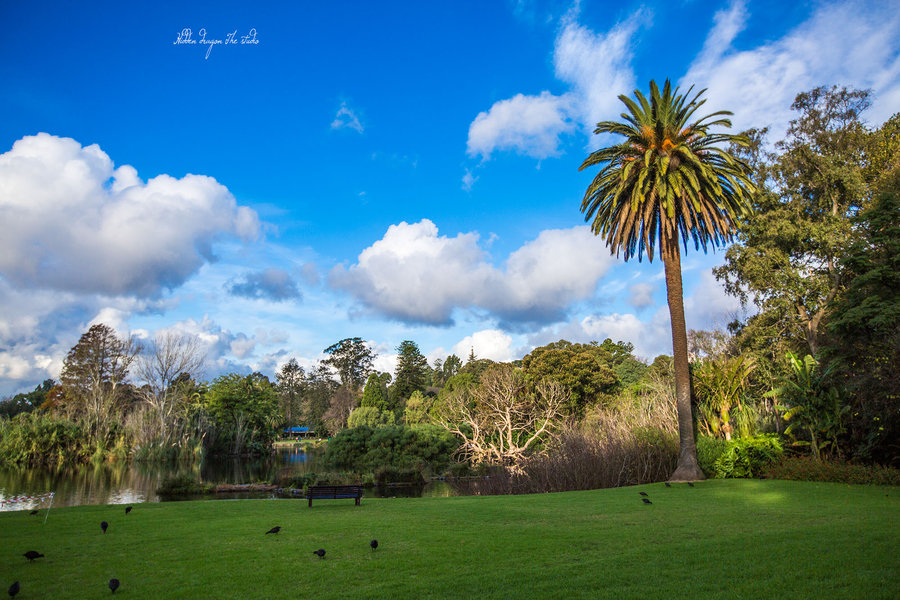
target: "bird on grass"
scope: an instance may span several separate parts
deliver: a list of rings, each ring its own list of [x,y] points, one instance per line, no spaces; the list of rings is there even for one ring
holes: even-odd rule
[[[126,515],[130,513],[133,509],[133,507],[131,506],[127,506],[125,509],[125,513]]]
[[[664,482],[664,484],[665,486],[670,488],[671,486],[672,485],[668,482]]]
[[[370,543],[370,546],[373,551],[377,549],[378,545],[378,541],[376,539],[372,539]]]
[[[108,524],[106,521],[102,521],[100,525],[101,528],[103,533],[105,534],[107,530],[108,526]]]
[[[281,528],[280,526],[276,526],[266,532],[266,536],[268,534],[278,534]]]
[[[35,509],[33,510],[31,510],[29,514],[32,515],[37,515],[39,512],[39,510]]]
[[[113,594],[115,593],[118,588],[119,588],[120,584],[119,580],[116,578],[111,578],[108,583],[108,586]]]
[[[19,581],[15,581],[9,588],[8,591],[9,596],[12,597],[16,596],[19,592],[20,590],[20,586]]]
[[[33,561],[38,558],[44,557],[44,554],[39,553],[33,550],[30,550],[23,554],[24,558],[25,556],[29,561]]]
[[[646,504],[652,504],[652,502],[647,498],[642,498],[643,503]]]
[[[320,559],[324,559],[326,552],[325,550],[320,548],[315,551],[313,551],[313,554],[316,554]]]
[[[643,496],[645,497],[649,495],[646,492],[642,491],[638,493],[640,494],[639,495]]]
[[[690,487],[694,487],[694,484],[691,482],[687,482],[688,486]]]

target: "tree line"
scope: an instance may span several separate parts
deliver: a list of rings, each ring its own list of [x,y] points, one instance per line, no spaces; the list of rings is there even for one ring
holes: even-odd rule
[[[121,453],[144,456],[196,455],[205,451],[228,453],[265,452],[281,426],[304,425],[331,440],[344,465],[369,464],[393,445],[421,443],[446,450],[444,434],[407,435],[412,428],[436,427],[452,436],[456,457],[469,467],[501,467],[512,487],[542,480],[541,489],[617,485],[658,479],[759,472],[750,457],[769,460],[787,453],[804,454],[817,461],[833,459],[896,465],[898,456],[900,332],[900,114],[873,128],[862,120],[870,101],[868,91],[821,87],[798,95],[791,108],[797,113],[784,139],[769,145],[766,130],[750,130],[738,136],[713,133],[710,127],[730,125],[723,111],[695,119],[702,95],[682,95],[667,82],[661,90],[652,83],[650,96],[621,97],[628,108],[623,121],[598,123],[597,132],[625,136],[622,142],[594,152],[581,167],[602,166],[586,193],[582,209],[613,252],[663,259],[672,321],[673,356],[659,356],[649,364],[634,356],[631,344],[609,340],[584,344],[562,340],[540,347],[512,364],[452,355],[429,364],[414,341],[402,341],[393,373],[375,371],[375,353],[361,337],[344,338],[324,350],[325,358],[307,369],[292,358],[277,371],[274,383],[260,373],[224,375],[208,382],[195,381],[202,358],[189,338],[161,337],[142,350],[101,324],[90,329],[67,356],[60,379],[0,403],[0,415],[40,409],[41,418],[68,420],[88,441],[85,454]],[[748,304],[750,315],[714,332],[686,328],[681,295],[680,257],[690,239],[697,249],[727,245],[723,265],[714,271],[728,292]],[[10,451],[10,420],[0,421],[0,456],[28,456],[26,450]]]

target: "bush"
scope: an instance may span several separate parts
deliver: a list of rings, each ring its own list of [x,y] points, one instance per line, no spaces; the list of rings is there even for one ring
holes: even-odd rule
[[[785,453],[778,437],[774,435],[760,435],[750,437],[738,438],[727,443],[727,448],[715,461],[713,467],[713,473],[716,478],[735,478],[750,477],[761,474],[770,463],[780,460]]]
[[[395,419],[394,413],[390,411],[382,411],[373,406],[360,406],[352,411],[348,418],[348,428],[355,428],[361,426],[366,426],[371,428],[394,425]]]
[[[803,481],[834,482],[852,484],[889,485],[896,486],[900,485],[900,470],[888,467],[873,465],[865,465],[840,462],[817,461],[809,457],[787,457],[776,463],[771,464],[764,473],[769,478]]]
[[[32,412],[21,413],[12,419],[0,419],[0,463],[29,464],[61,464],[73,462],[86,462],[99,448],[103,449],[106,445],[92,440],[87,429],[72,421],[62,418]]]
[[[398,425],[388,427],[374,428],[363,426],[345,430],[336,435],[329,441],[325,456],[326,463],[333,468],[350,470],[360,472],[371,472],[378,468],[387,466],[405,469],[441,471],[449,465],[451,457],[460,444],[457,438],[445,430],[435,425],[417,425],[413,426]]]
[[[719,457],[729,448],[729,441],[722,438],[717,438],[705,436],[700,436],[696,439],[698,463],[701,468],[707,477],[714,477],[715,470],[714,466]]]

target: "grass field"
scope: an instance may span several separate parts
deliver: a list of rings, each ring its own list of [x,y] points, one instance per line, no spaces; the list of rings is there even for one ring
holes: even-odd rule
[[[308,508],[305,500],[201,501],[137,505],[127,517],[122,506],[87,506],[51,510],[45,525],[45,511],[34,517],[23,511],[0,514],[0,592],[20,580],[20,598],[99,598],[110,594],[106,581],[115,576],[122,582],[115,597],[140,598],[595,598],[900,598],[900,488],[764,480],[715,480],[696,484],[651,485],[594,491],[522,496],[403,499],[364,499],[358,508],[349,500],[321,500]],[[32,548],[47,556],[30,563],[21,555]],[[653,504],[643,505],[638,492],[646,491]],[[319,547],[327,551],[324,561],[311,553]],[[283,528],[277,536],[264,533],[276,524]],[[374,537],[381,543],[375,552],[368,547]],[[101,533],[100,521],[109,521],[107,534]]]

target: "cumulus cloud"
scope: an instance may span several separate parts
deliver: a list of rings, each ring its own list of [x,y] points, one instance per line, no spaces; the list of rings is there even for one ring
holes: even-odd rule
[[[717,13],[703,48],[682,80],[685,85],[695,84],[699,88],[709,88],[706,96],[710,110],[733,110],[735,130],[771,126],[774,139],[780,139],[793,115],[790,107],[796,94],[821,85],[842,85],[863,89],[871,88],[876,96],[868,116],[876,123],[884,122],[897,108],[900,94],[900,14],[892,4],[868,1],[819,3],[809,18],[780,38],[749,49],[739,50],[734,47],[740,33],[752,17],[742,0],[736,0],[727,8]]]
[[[10,151],[0,155],[0,221],[8,225],[0,239],[0,274],[15,285],[28,288],[113,295],[157,296],[163,289],[177,287],[213,257],[213,242],[224,236],[252,239],[260,232],[256,212],[238,205],[226,188],[210,177],[189,174],[179,180],[164,174],[142,183],[133,167],[126,165],[114,168],[113,161],[96,144],[83,147],[75,140],[42,133],[17,140]]]
[[[279,302],[290,300],[297,300],[301,299],[301,293],[295,281],[286,270],[275,268],[269,268],[262,271],[247,273],[239,280],[229,282],[226,286],[228,291],[231,295],[254,299],[264,299]]]
[[[250,240],[259,235],[260,225],[255,211],[239,206],[227,189],[208,176],[188,175],[179,179],[164,174],[144,182],[130,165],[115,166],[112,159],[96,145],[83,146],[74,140],[42,133],[17,140],[10,151],[0,154],[0,221],[6,225],[0,244],[0,394],[14,393],[32,387],[47,377],[57,378],[65,355],[91,324],[104,323],[127,335],[129,319],[138,314],[160,313],[171,307],[174,300],[166,300],[162,291],[178,287],[214,257],[215,242],[232,238]]]
[[[495,102],[488,111],[479,113],[470,125],[467,144],[467,151],[470,156],[481,156],[487,159],[494,150],[513,150],[521,154],[540,159],[557,155],[559,135],[573,128],[568,114],[570,101],[568,97],[555,96],[546,90],[537,96],[529,96],[518,94],[512,98]]]
[[[487,254],[481,247],[477,233],[460,233],[454,237],[440,236],[436,225],[427,219],[411,224],[405,222],[390,226],[383,238],[361,252],[355,265],[334,267],[329,276],[331,286],[349,293],[370,310],[404,322],[443,325],[451,325],[453,309],[482,309],[510,323],[544,323],[562,319],[572,303],[593,296],[598,282],[615,261],[586,225],[564,230],[547,230],[511,254],[501,270],[492,265]]]
[[[364,128],[359,119],[355,111],[350,108],[346,102],[342,102],[341,106],[337,112],[335,117],[331,124],[331,129],[351,129],[356,131],[361,134],[364,132]]]
[[[472,351],[478,359],[488,359],[499,362],[509,362],[515,359],[512,347],[512,337],[497,329],[489,329],[476,332],[464,338],[453,347],[453,353],[465,361]]]
[[[469,127],[467,151],[470,156],[480,156],[487,159],[494,150],[511,150],[523,155],[541,159],[559,155],[560,137],[580,126],[589,136],[598,121],[615,116],[620,110],[617,95],[634,87],[634,76],[631,65],[633,38],[637,29],[645,20],[642,12],[637,12],[626,21],[603,33],[597,33],[577,22],[577,11],[572,11],[563,19],[555,42],[553,60],[556,77],[569,85],[569,91],[557,96],[546,90],[535,96],[520,94],[494,103],[488,111],[479,113]]]

